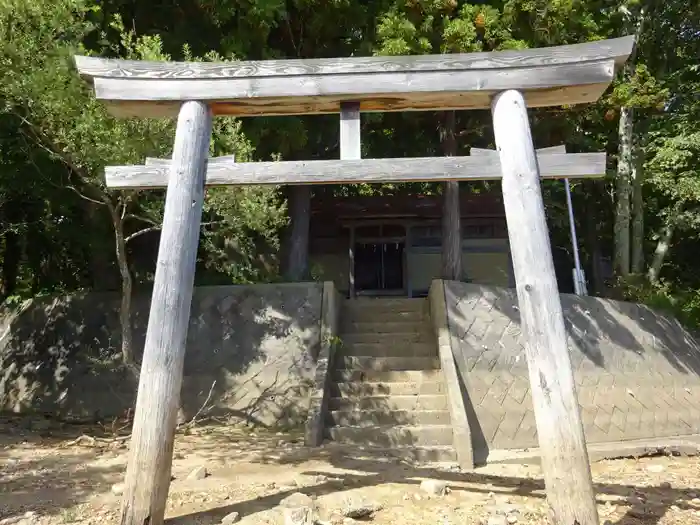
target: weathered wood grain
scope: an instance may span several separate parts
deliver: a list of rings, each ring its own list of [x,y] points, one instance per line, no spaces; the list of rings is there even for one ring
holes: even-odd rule
[[[490,91],[473,91],[468,93],[438,92],[399,93],[387,95],[360,96],[361,112],[397,112],[414,111],[487,109],[495,93]],[[232,116],[239,117],[317,114],[338,114],[341,103],[358,99],[358,95],[352,96],[253,98],[242,100],[210,101],[210,106],[215,116]],[[574,104],[595,102],[608,88],[609,80],[596,84],[588,84],[581,86],[568,86],[534,90],[529,90],[525,94],[529,107],[540,107],[561,105],[563,99],[568,100],[567,104]],[[177,116],[177,105],[171,101],[150,101],[146,104],[142,101],[113,101],[105,100],[105,105],[113,116],[122,117],[157,118]]]
[[[229,185],[268,185],[327,184],[402,182],[480,180],[499,180],[501,176],[501,160],[496,156],[471,157],[457,157],[327,160],[241,163],[222,161],[208,166],[206,184],[210,186]],[[577,154],[544,154],[537,157],[543,178],[599,178],[605,175],[606,153],[581,153]],[[140,189],[166,187],[169,174],[166,166],[134,166],[115,166],[106,168],[106,182],[108,187],[115,189]]]
[[[359,102],[345,102],[341,103],[340,126],[339,135],[340,133],[340,155],[341,159],[361,159],[361,131],[360,108]]]
[[[548,503],[553,511],[553,525],[599,525],[598,517],[582,423],[577,400],[570,356],[567,345],[567,336],[559,294],[540,184],[539,162],[559,155],[543,153],[535,157],[525,99],[519,92],[511,90],[498,95],[494,100],[492,110],[495,139],[503,170],[502,187],[517,295],[529,372],[530,384]]]
[[[159,158],[147,157],[145,160],[145,166],[169,166],[171,162],[171,159],[163,158]],[[222,163],[230,163],[235,162],[235,155],[224,155],[226,156],[209,157],[207,161],[209,165],[213,164]]]
[[[212,102],[245,104],[252,100],[282,99],[283,104],[289,99],[302,99],[312,108],[314,99],[333,99],[338,109],[340,102],[348,99],[361,101],[397,95],[409,101],[414,94],[429,93],[440,93],[460,104],[475,104],[472,102],[458,99],[469,99],[472,92],[495,94],[500,91],[515,87],[525,90],[539,90],[560,87],[588,85],[607,85],[614,76],[614,60],[607,59],[591,62],[537,67],[450,71],[364,73],[360,74],[297,76],[285,77],[283,81],[276,77],[213,79],[170,79],[108,78],[98,77],[94,79],[95,92],[98,99],[109,101],[140,101],[142,105],[149,105],[154,101],[177,103],[183,100],[194,99]],[[557,101],[558,105],[573,103],[565,88],[560,93],[564,98]],[[475,97],[474,101],[481,101],[484,97]]]
[[[361,159],[361,129],[360,102],[341,102],[340,129],[340,155],[341,159]],[[348,249],[348,262],[349,266],[348,277],[348,291],[350,299],[355,297],[355,232],[354,227],[351,227]]]
[[[75,60],[79,73],[93,82],[97,98],[108,101],[111,111],[120,116],[170,116],[177,101],[192,99],[210,101],[215,115],[291,114],[337,112],[341,102],[360,101],[362,111],[489,108],[490,97],[505,89],[516,88],[527,91],[545,91],[528,96],[530,106],[569,104],[592,101],[598,98],[612,79],[616,68],[626,60],[634,44],[634,36],[604,41],[519,51],[403,57],[354,57],[338,59],[286,60],[255,62],[200,63],[138,62],[76,56]]]
[[[194,280],[195,267],[204,194],[204,183],[211,130],[212,116],[206,104],[199,102],[185,102],[182,107],[178,121],[171,166],[163,169],[164,173],[170,173],[159,248],[137,398],[121,517],[121,525],[162,525],[171,476],[171,467],[178,402],[180,394]]]
[[[164,79],[267,77],[354,74],[386,72],[457,71],[468,69],[499,69],[509,67],[531,67],[593,61],[612,58],[620,65],[624,63],[634,44],[633,35],[620,38],[568,45],[522,50],[474,53],[408,56],[387,56],[255,61],[217,63],[209,62],[156,62],[110,59],[82,56],[76,56],[75,60],[79,73],[86,78],[94,77]]]

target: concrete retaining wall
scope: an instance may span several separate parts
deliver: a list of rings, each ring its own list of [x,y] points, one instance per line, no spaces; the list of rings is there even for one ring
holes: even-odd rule
[[[561,295],[569,339],[569,348],[588,443],[603,443],[634,439],[674,437],[700,433],[700,346],[673,318],[659,314],[642,305],[594,298]],[[528,371],[522,342],[515,290],[445,281],[445,291],[452,350],[469,399],[465,399],[476,463],[482,462],[490,449],[528,448],[538,445],[529,387]]]
[[[190,417],[202,406],[214,382],[211,413],[234,415],[258,424],[300,425],[305,422],[321,338],[321,318],[323,285],[318,283],[206,287],[196,289],[192,306],[181,401],[185,416]],[[22,310],[2,320],[0,339],[0,410],[16,412],[46,412],[64,417],[89,419],[115,417],[134,405],[136,387],[129,373],[111,361],[120,348],[118,313],[119,297],[111,294],[88,295],[35,300],[26,304]],[[145,337],[150,297],[136,297],[134,303],[134,334],[137,356],[141,354]]]

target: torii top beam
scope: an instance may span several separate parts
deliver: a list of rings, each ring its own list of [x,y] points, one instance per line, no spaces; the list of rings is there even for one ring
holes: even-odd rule
[[[198,100],[209,103],[214,115],[246,116],[338,113],[342,101],[357,101],[363,112],[490,108],[492,95],[505,90],[517,89],[523,92],[529,107],[548,106],[592,102],[598,99],[612,80],[616,70],[626,61],[634,46],[634,36],[578,44],[513,51],[423,56],[361,57],[329,59],[250,61],[222,63],[193,63],[132,61],[79,56],[75,57],[79,73],[94,84],[97,98],[105,101],[112,113],[118,116],[155,117],[174,116],[183,101]]]

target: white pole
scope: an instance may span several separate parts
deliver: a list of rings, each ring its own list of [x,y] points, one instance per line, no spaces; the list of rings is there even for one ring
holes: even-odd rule
[[[576,295],[586,295],[587,293],[585,285],[585,280],[581,269],[579,253],[577,243],[577,236],[573,210],[570,186],[568,178],[564,179],[568,212],[572,245],[573,251],[575,268],[574,273],[574,287]]]

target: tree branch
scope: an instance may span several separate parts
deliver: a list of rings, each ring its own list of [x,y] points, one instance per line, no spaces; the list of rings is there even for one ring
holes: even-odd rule
[[[83,182],[89,178],[84,169],[74,164],[72,160],[69,156],[60,153],[59,149],[51,139],[37,126],[26,118],[13,110],[14,115],[28,128],[35,137],[34,144],[47,152],[50,156],[59,158],[69,169],[73,173],[79,176]],[[104,195],[102,200],[95,199],[87,196],[72,185],[65,185],[65,187],[73,191],[80,197],[88,201],[98,204],[106,205]],[[47,177],[47,181],[56,187],[59,187],[54,184]],[[48,143],[50,147],[46,146],[43,141]],[[35,168],[38,168],[32,160]]]
[[[134,239],[144,234],[152,232],[161,230],[162,225],[153,224],[155,225],[140,230],[129,235],[125,237],[125,244]],[[221,223],[224,221],[212,221],[208,222],[200,223],[200,227],[205,227]],[[140,219],[140,218],[136,216],[132,216],[133,218]],[[147,222],[147,219],[142,219]]]
[[[147,217],[140,216],[133,214],[128,214],[124,217],[127,219],[133,219],[148,223],[152,225],[157,226],[158,224],[156,221]]]
[[[125,244],[138,237],[147,233],[160,230],[161,226],[159,225],[155,225],[157,226],[153,226],[142,229],[125,237]]]

